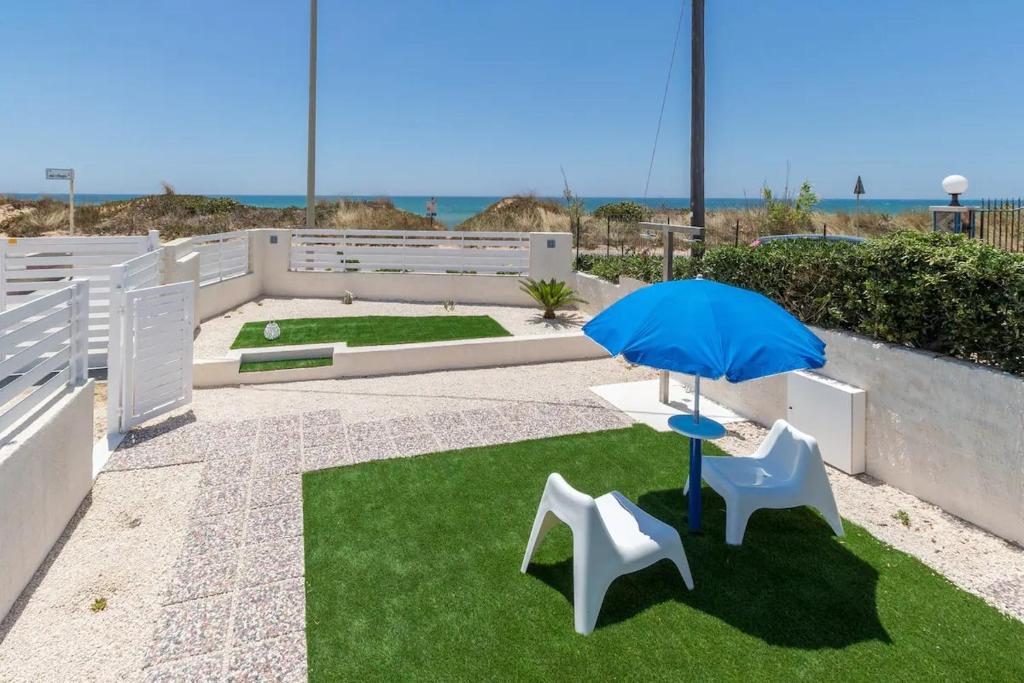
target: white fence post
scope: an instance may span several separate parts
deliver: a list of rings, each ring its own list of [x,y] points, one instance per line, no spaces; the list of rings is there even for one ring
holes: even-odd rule
[[[147,251],[154,251],[160,247],[160,235],[158,230],[151,230],[147,232],[148,247]]]
[[[123,376],[125,364],[124,353],[124,335],[126,334],[125,287],[127,276],[127,266],[121,264],[110,267],[109,338],[107,369],[108,387],[107,406],[108,418],[107,433],[113,435],[121,432],[125,397]]]
[[[7,290],[5,272],[5,264],[7,257],[7,246],[6,242],[0,242],[0,311],[7,310]]]
[[[88,351],[89,301],[89,280],[77,279],[72,284],[73,288],[70,305],[71,310],[70,325],[70,354],[71,382],[75,385],[80,385],[87,381],[89,364]]]

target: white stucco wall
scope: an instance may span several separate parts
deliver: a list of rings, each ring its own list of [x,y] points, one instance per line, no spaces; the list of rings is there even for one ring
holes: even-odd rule
[[[565,232],[553,233],[531,233],[530,240],[530,252],[529,277],[538,280],[546,280],[553,279],[567,282],[570,286],[573,274],[572,267],[572,234]]]
[[[0,448],[0,619],[7,613],[57,540],[92,486],[93,412],[94,383],[89,381],[55,403],[17,435],[13,441]]]
[[[595,315],[625,296],[645,286],[645,282],[622,276],[618,285],[607,282],[593,275],[576,272],[572,281],[577,294],[588,303],[580,305],[580,308],[588,314]]]
[[[208,284],[197,288],[197,320],[204,321],[220,315],[260,296],[262,283],[258,274],[250,273],[245,275],[234,277],[220,282]]]
[[[607,351],[581,334],[557,335],[538,335],[368,347],[348,348],[343,344],[334,345],[333,365],[255,373],[238,373],[239,357],[199,361],[194,366],[193,383],[196,388],[229,385],[388,375],[593,359],[607,357]],[[306,352],[306,357],[319,356],[318,346]],[[267,351],[268,359],[276,356],[272,349]]]

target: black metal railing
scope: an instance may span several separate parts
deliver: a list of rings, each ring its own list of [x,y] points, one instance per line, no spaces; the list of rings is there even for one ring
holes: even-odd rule
[[[1019,198],[1015,200],[983,200],[979,206],[970,208],[970,222],[975,238],[1002,249],[1017,252],[1024,251],[1024,202]]]

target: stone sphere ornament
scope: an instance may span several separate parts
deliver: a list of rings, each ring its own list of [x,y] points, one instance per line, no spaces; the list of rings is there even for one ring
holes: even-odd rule
[[[271,341],[278,339],[281,335],[281,327],[275,322],[269,322],[264,329],[264,336],[266,340]]]

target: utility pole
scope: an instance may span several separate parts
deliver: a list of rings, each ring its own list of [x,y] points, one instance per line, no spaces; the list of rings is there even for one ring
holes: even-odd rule
[[[309,79],[308,124],[307,169],[306,212],[306,228],[316,228],[315,182],[316,113],[317,44],[317,0],[310,0]]]
[[[705,117],[705,53],[704,44],[705,0],[692,0],[691,76],[691,141],[690,170],[691,182],[690,186],[691,224],[696,227],[705,227],[704,151]]]
[[[691,53],[691,129],[690,152],[690,187],[691,227],[705,228],[704,156],[705,98],[704,0],[692,0]],[[667,281],[672,279],[672,253],[674,249],[673,230],[665,229],[663,256],[663,279]],[[666,371],[661,371],[659,379],[659,399],[662,403],[669,404],[670,373]],[[695,234],[691,243],[691,258],[695,257],[694,241],[703,239],[704,230]]]

